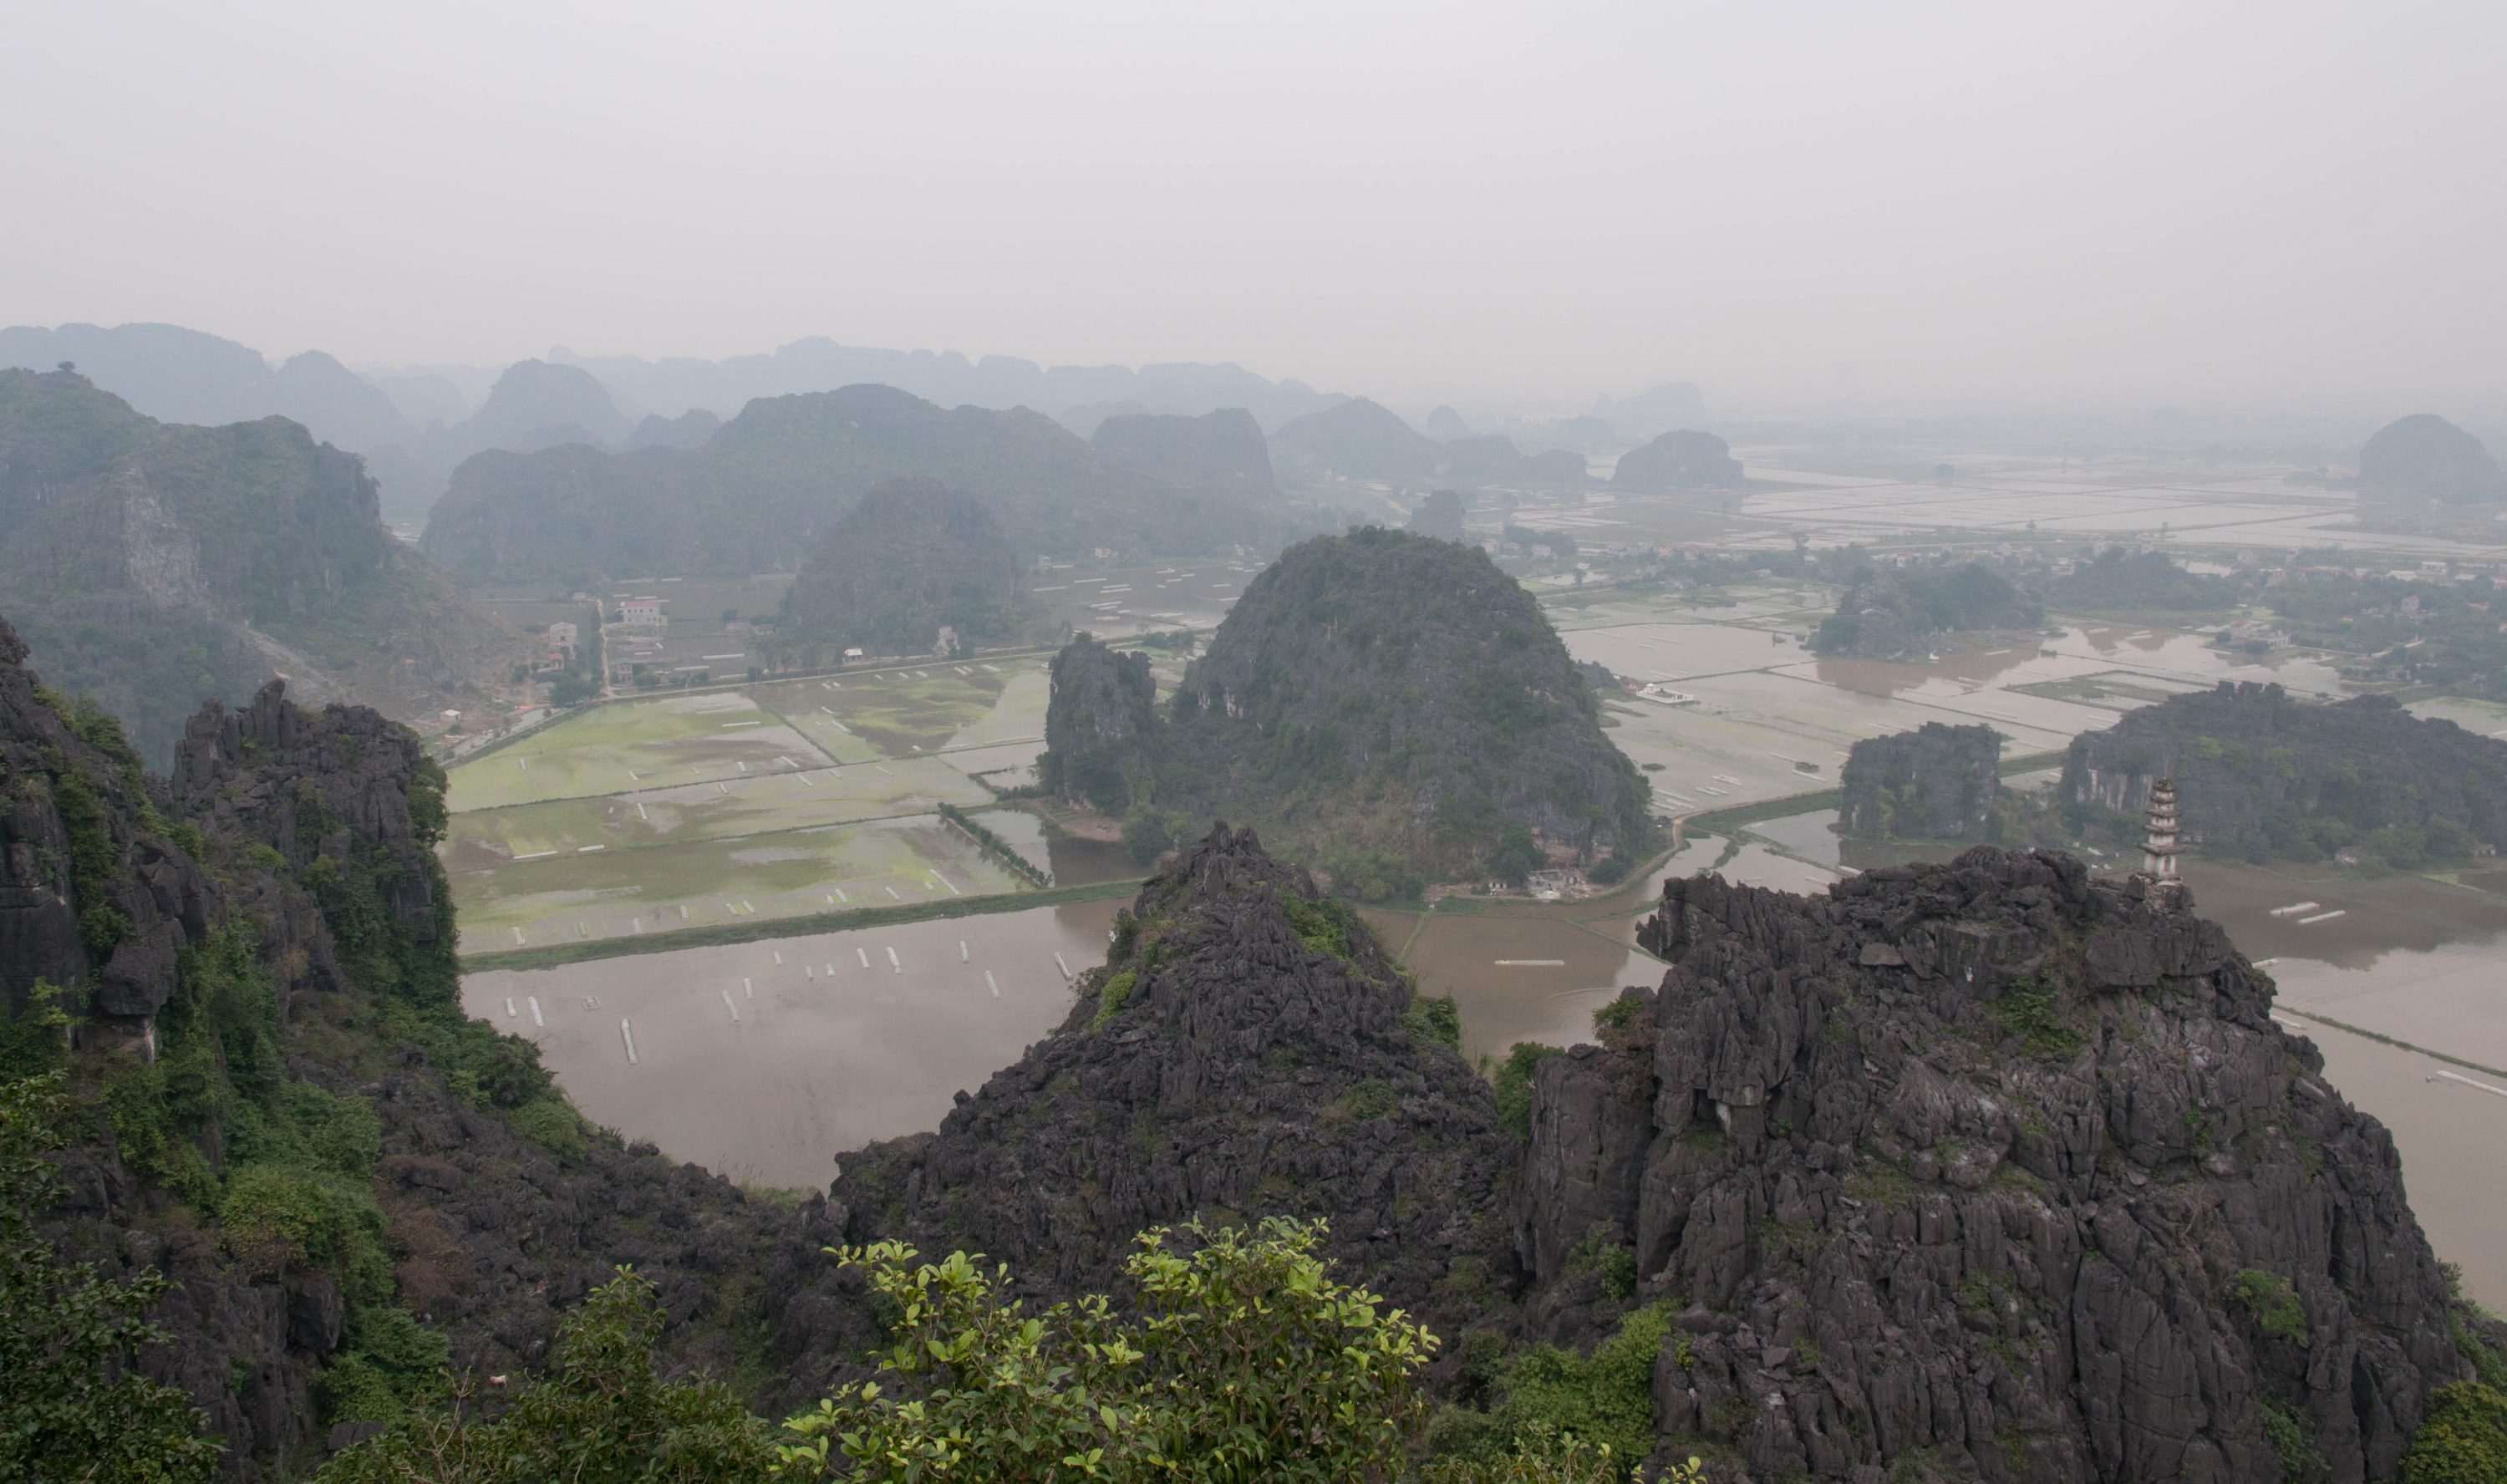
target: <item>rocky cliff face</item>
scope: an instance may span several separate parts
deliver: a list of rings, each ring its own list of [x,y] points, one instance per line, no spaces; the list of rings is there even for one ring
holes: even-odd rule
[[[1977,849],[1948,865],[1871,871],[1812,899],[1699,879],[1672,880],[1639,939],[1672,965],[1618,1050],[1544,1063],[1534,1092],[1523,1241],[1535,1281],[1554,1284],[1566,1254],[1600,1231],[1632,1243],[1641,1302],[1669,1301],[1677,1315],[1653,1375],[1665,1453],[1713,1452],[1731,1478],[2249,1481],[2286,1477],[2279,1439],[2318,1450],[2332,1479],[2390,1479],[2435,1387],[2471,1374],[2451,1334],[2448,1287],[2408,1208],[2391,1138],[2323,1082],[2318,1052],[2270,1019],[2271,987],[2207,921],[2144,899],[2136,883],[2093,881],[2068,856]]]
[[[2362,491],[2379,498],[2430,499],[2459,503],[2492,501],[2507,497],[2507,478],[2503,478],[2497,461],[2477,438],[2436,415],[2415,414],[2396,419],[2371,436],[2359,454],[2359,481]]]
[[[486,452],[461,464],[428,524],[424,550],[470,582],[541,580],[551,573],[744,574],[784,568],[816,545],[860,495],[892,479],[925,476],[988,502],[1021,551],[1066,554],[1100,546],[1188,555],[1275,540],[1296,518],[1281,510],[1184,495],[1105,458],[1069,430],[1033,412],[938,407],[889,386],[856,385],[830,392],[758,399],[693,450],[643,449],[622,454],[568,446],[527,454]]]
[[[1045,730],[1046,749],[1038,761],[1039,780],[1048,791],[1072,803],[1084,803],[1110,814],[1122,814],[1136,799],[1151,796],[1168,742],[1163,720],[1155,708],[1155,683],[1145,652],[1118,653],[1083,633],[1057,654],[1050,670],[1051,693]]]
[[[1846,835],[1877,840],[1981,840],[1997,790],[2001,736],[1988,725],[1955,726],[1930,721],[1916,730],[1855,742],[1843,770],[1839,826]]]
[[[1345,890],[1408,870],[1463,875],[1477,869],[1508,826],[1523,826],[1559,857],[1586,860],[1645,838],[1650,787],[1601,732],[1594,696],[1532,597],[1475,549],[1410,533],[1369,528],[1299,544],[1254,581],[1185,675],[1166,719],[1144,713],[1145,673],[1121,684],[1099,678],[1109,659],[1067,650],[1048,719],[1047,747],[1063,755],[1062,785],[1075,796],[1130,796],[1154,772],[1160,808],[1254,819],[1293,855],[1321,863]],[[1102,755],[1114,772],[1102,780],[1090,758]]]
[[[878,487],[832,525],[804,561],[783,601],[775,644],[779,653],[806,651],[822,660],[856,645],[876,654],[931,653],[939,628],[949,626],[962,645],[999,641],[1015,636],[1023,623],[1019,558],[986,503],[929,479],[907,478]]]
[[[1730,456],[1726,440],[1710,433],[1681,430],[1667,432],[1619,457],[1611,481],[1615,488],[1653,491],[1704,488],[1725,489],[1737,488],[1745,482],[1742,464]]]
[[[834,1195],[846,1208],[854,1240],[906,1236],[926,1248],[980,1249],[1042,1291],[1107,1290],[1140,1228],[1200,1216],[1220,1221],[1278,1213],[1328,1219],[1327,1249],[1349,1275],[1402,1306],[1457,1329],[1505,1297],[1514,1284],[1506,1218],[1515,1143],[1500,1125],[1492,1094],[1426,1016],[1414,990],[1362,921],[1320,896],[1305,873],[1265,855],[1252,834],[1219,827],[1147,885],[1124,920],[1105,967],[1082,978],[1080,997],[1063,1026],[958,1105],[938,1130],[843,1156]]]
[[[1109,464],[1130,471],[1178,493],[1225,501],[1273,499],[1277,494],[1268,449],[1260,428],[1247,411],[1229,407],[1195,417],[1143,414],[1109,416],[1093,430],[1089,443]]]
[[[1467,870],[1508,823],[1524,825],[1556,851],[1585,861],[1643,836],[1650,789],[1599,728],[1597,704],[1534,599],[1476,549],[1400,532],[1368,529],[1295,546],[1254,581],[1185,676],[1173,706],[1176,728],[1225,764],[1218,807],[1254,817],[1321,859],[1349,847],[1386,848],[1434,870]]]
[[[393,539],[379,519],[377,488],[356,456],[315,442],[302,426],[277,418],[214,428],[158,424],[75,374],[0,371],[0,590],[10,594],[11,617],[54,684],[95,696],[125,720],[148,757],[164,760],[191,708],[205,694],[240,701],[278,671],[311,695],[361,699],[410,714],[442,705],[446,694],[478,697],[522,648],[519,634],[465,601],[439,571]]]
[[[2177,784],[2185,840],[2207,851],[2315,859],[2352,843],[2387,851],[2408,848],[2448,859],[2484,845],[2507,851],[2507,742],[2482,737],[2447,720],[2415,718],[2389,696],[2364,696],[2329,706],[2301,702],[2274,685],[2223,682],[2218,687],[2126,713],[2112,730],[2084,734],[2071,744],[2060,788],[2065,800],[2138,816],[2157,778],[2171,776]]]
[[[742,1379],[769,1408],[803,1404],[874,1334],[818,1251],[842,1224],[821,1200],[794,1210],[749,1200],[723,1179],[588,1132],[551,1090],[531,1048],[459,1017],[450,907],[430,848],[442,825],[442,779],[408,732],[364,707],[297,708],[273,682],[236,711],[212,701],[187,727],[170,778],[146,776],[108,719],[40,690],[16,633],[0,623],[0,967],[11,1056],[65,1063],[80,1120],[63,1166],[70,1195],[45,1218],[63,1248],[116,1275],[155,1266],[176,1282],[156,1319],[173,1337],[141,1363],[188,1392],[228,1444],[231,1475],[254,1480],[283,1456],[299,1466],[443,1360],[491,1373],[543,1359],[559,1311],[626,1261],[659,1276],[677,1357]],[[67,1048],[20,1032],[39,981],[73,1020]]]

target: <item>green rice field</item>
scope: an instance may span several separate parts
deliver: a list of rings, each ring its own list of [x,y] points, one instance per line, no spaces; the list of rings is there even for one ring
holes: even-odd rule
[[[684,927],[1024,890],[1023,882],[936,816],[941,804],[979,809],[995,801],[977,776],[1022,777],[1040,749],[1048,684],[1041,656],[1008,660],[940,662],[718,691],[619,700],[567,717],[452,770],[448,801],[452,814],[442,851],[457,905],[464,950],[482,952],[618,936],[663,936]]]

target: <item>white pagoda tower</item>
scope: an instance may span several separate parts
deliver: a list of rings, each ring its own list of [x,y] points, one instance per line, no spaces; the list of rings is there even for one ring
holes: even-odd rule
[[[2143,871],[2162,892],[2172,892],[2179,885],[2177,857],[2180,850],[2177,841],[2179,824],[2176,794],[2170,778],[2162,778],[2153,784],[2147,808],[2147,833],[2143,853]]]

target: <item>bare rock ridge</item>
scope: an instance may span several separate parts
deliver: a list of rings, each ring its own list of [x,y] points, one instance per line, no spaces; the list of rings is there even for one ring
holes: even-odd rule
[[[834,1189],[855,1240],[905,1236],[926,1248],[982,1249],[1047,1292],[1109,1287],[1136,1230],[1201,1214],[1222,1219],[1282,1213],[1329,1220],[1329,1253],[1390,1300],[1459,1329],[1513,1288],[1508,1223],[1515,1143],[1500,1125],[1491,1091],[1435,1028],[1435,1016],[1361,920],[1320,893],[1304,872],[1266,855],[1252,833],[1220,826],[1148,884],[1119,924],[1106,966],[1083,977],[1079,1000],[1058,1030],[959,1104],[938,1129],[844,1156]]]
[[[1727,1449],[1746,1478],[2234,1481],[2288,1478],[2274,1436],[2319,1451],[2332,1479],[2391,1479],[2436,1387],[2470,1377],[2444,1278],[2410,1211],[2390,1136],[2323,1082],[2320,1054],[2271,1019],[2271,987],[2211,923],[2145,896],[2141,882],[2093,880],[2069,856],[1975,848],[1950,864],[1873,870],[1808,898],[1700,878],[1671,880],[1639,940],[1671,965],[1615,1051],[1543,1063],[1535,1084],[1522,1227],[1534,1283],[1560,1285],[1565,1257],[1598,1233],[1632,1244],[1639,1302],[1669,1301],[1677,1313],[1653,1375],[1664,1453]]]
[[[832,659],[855,645],[875,654],[920,654],[933,651],[940,629],[948,626],[960,645],[999,642],[1015,636],[1023,622],[1018,555],[986,503],[927,478],[907,477],[878,487],[833,525],[806,558],[783,601],[775,643],[779,654]]]
[[[1927,722],[1917,729],[1855,742],[1843,769],[1839,826],[1845,835],[1876,840],[1982,840],[1999,784],[2000,735],[1990,726]]]

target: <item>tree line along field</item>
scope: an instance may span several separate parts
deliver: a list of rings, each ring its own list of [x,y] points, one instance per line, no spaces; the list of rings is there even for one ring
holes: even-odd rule
[[[483,953],[623,936],[661,937],[681,928],[1017,891],[1025,885],[936,814],[941,805],[980,809],[995,796],[974,775],[1019,771],[1040,750],[1047,689],[1042,656],[909,664],[876,670],[617,701],[572,714],[452,770],[444,858],[459,913],[464,952]]]

